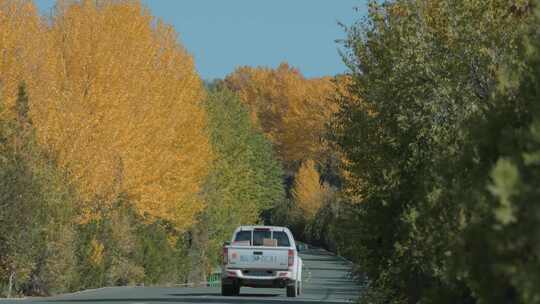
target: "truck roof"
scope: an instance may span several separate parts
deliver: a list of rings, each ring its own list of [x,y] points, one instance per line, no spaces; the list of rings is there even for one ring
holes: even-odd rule
[[[273,226],[255,225],[242,225],[244,226],[240,226],[236,229],[239,231],[247,230],[262,229],[267,229],[275,231],[289,231],[289,229],[285,227],[277,226]]]

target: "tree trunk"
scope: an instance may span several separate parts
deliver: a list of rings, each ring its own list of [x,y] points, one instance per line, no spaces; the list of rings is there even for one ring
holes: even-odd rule
[[[208,243],[208,233],[206,225],[203,219],[200,222],[196,224],[192,231],[192,241],[189,255],[190,257],[190,271],[188,277],[188,282],[194,284],[194,286],[199,286],[204,285],[207,280],[206,274],[207,264],[207,260],[206,256]]]
[[[12,271],[9,277],[8,289],[8,293],[7,297],[10,298],[11,298],[12,294],[12,289],[15,277],[15,273],[16,272]]]

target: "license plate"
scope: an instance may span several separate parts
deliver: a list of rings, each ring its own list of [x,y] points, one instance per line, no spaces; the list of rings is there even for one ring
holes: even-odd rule
[[[240,256],[240,261],[246,263],[250,263],[269,264],[277,264],[277,256],[273,256],[255,255],[244,255]]]

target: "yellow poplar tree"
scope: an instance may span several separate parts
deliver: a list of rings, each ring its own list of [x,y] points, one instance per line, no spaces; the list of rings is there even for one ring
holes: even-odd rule
[[[48,34],[51,50],[46,59],[48,72],[40,75],[42,81],[29,88],[31,95],[39,96],[40,102],[33,105],[39,140],[58,158],[60,166],[66,169],[80,192],[82,221],[98,216],[103,208],[108,208],[121,192],[126,194],[139,213],[149,219],[159,218],[173,222],[180,231],[193,224],[194,216],[204,207],[197,195],[211,160],[211,152],[206,129],[206,115],[200,104],[204,96],[202,83],[195,70],[193,60],[178,41],[177,35],[171,27],[155,20],[138,1],[86,1],[59,2]]]
[[[260,67],[241,67],[225,78],[225,83],[229,88],[238,93],[243,103],[247,105],[255,124],[259,125],[268,138],[272,141],[277,152],[287,166],[304,160],[317,158],[323,150],[322,137],[325,130],[325,124],[329,121],[330,117],[338,108],[332,98],[335,91],[335,85],[330,77],[307,79],[296,69],[292,68],[284,62],[276,69]]]
[[[16,100],[18,87],[23,81],[29,86],[35,83],[36,75],[42,71],[42,58],[46,57],[47,47],[46,28],[39,18],[37,10],[31,1],[23,0],[0,0],[0,95],[5,106],[3,115],[14,115],[12,110]]]
[[[306,160],[301,166],[296,176],[294,187],[292,193],[295,200],[299,208],[307,219],[311,219],[316,215],[318,211],[329,198],[332,193],[332,191],[329,185],[325,183],[321,184],[320,180],[320,176],[315,167],[315,162],[312,160]]]

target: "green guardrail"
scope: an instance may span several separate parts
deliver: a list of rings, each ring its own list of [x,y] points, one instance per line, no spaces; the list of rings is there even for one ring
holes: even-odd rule
[[[208,287],[217,287],[221,286],[221,272],[214,272],[208,277],[207,284]]]

